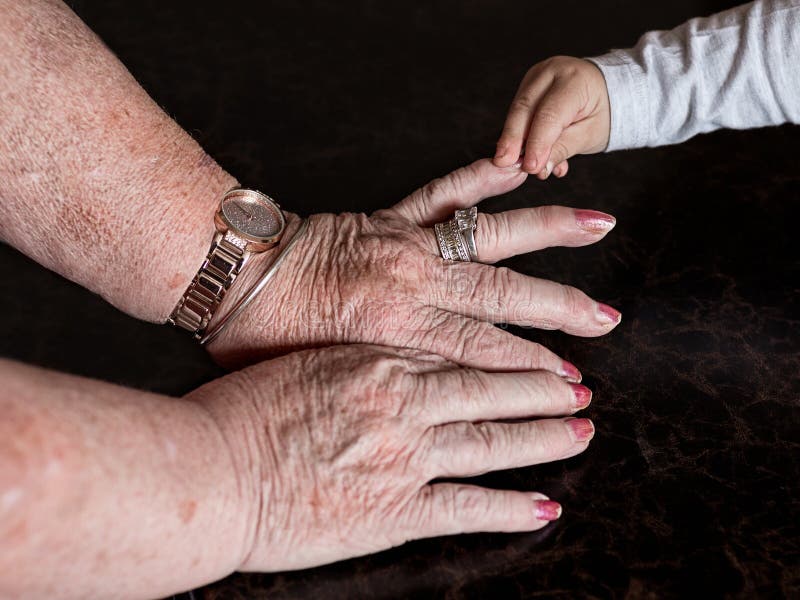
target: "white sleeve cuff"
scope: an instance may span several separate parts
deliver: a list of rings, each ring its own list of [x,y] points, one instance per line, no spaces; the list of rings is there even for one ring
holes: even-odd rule
[[[609,152],[617,150],[636,148],[648,145],[651,131],[651,110],[645,71],[624,51],[616,50],[604,55],[586,59],[596,64],[603,74],[605,79],[609,96],[611,119],[609,143],[605,151]]]

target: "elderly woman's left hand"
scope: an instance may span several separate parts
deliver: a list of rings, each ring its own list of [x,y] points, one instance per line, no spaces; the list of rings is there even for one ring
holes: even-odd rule
[[[308,230],[257,300],[210,345],[209,350],[222,364],[239,365],[290,350],[349,342],[370,343],[425,350],[467,366],[490,370],[546,369],[574,381],[581,378],[576,368],[539,345],[515,336],[493,325],[497,322],[559,330],[578,336],[597,336],[609,332],[621,321],[618,311],[595,301],[575,288],[483,264],[550,246],[581,246],[600,241],[616,222],[604,213],[553,206],[522,209],[496,214],[479,213],[475,235],[479,262],[445,262],[440,256],[433,225],[451,218],[455,209],[472,206],[484,198],[508,192],[523,183],[527,175],[517,165],[499,169],[488,160],[481,160],[424,186],[390,209],[371,214],[318,214],[310,217]],[[235,289],[240,295],[264,270],[256,264],[245,271]],[[300,219],[290,214],[284,245],[297,229]]]

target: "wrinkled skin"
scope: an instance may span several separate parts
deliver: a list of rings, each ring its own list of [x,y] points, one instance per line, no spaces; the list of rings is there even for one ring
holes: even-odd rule
[[[620,321],[619,313],[591,299],[577,289],[483,264],[554,245],[581,246],[599,241],[615,224],[613,216],[555,206],[522,209],[493,215],[480,213],[476,238],[480,263],[449,263],[441,260],[432,225],[451,217],[455,209],[474,205],[483,198],[507,192],[523,183],[527,175],[516,165],[500,169],[487,160],[482,160],[428,184],[392,208],[372,214],[317,214],[309,218],[309,227],[290,256],[256,300],[208,349],[217,360],[232,367],[291,350],[354,342],[407,347],[435,353],[460,364],[493,370],[546,369],[577,381],[580,377],[575,368],[544,348],[493,326],[497,322],[562,330],[573,335],[595,336],[607,333]],[[235,289],[242,293],[264,270],[258,266],[246,269]],[[298,227],[299,219],[291,215],[284,245]]]
[[[454,483],[428,483],[435,478],[468,476],[566,458],[584,451],[595,430],[589,420],[552,418],[571,414],[589,404],[589,390],[546,371],[491,373],[459,367],[435,355],[376,346],[350,345],[294,353],[250,367],[212,382],[186,396],[204,407],[222,431],[236,467],[241,510],[248,534],[240,570],[273,571],[304,568],[378,551],[418,538],[478,531],[526,531],[538,529],[559,516],[561,506],[539,493],[495,490]],[[499,423],[503,419],[529,419],[550,418]]]

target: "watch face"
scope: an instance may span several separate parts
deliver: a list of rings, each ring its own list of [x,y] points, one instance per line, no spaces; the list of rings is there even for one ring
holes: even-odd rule
[[[267,197],[259,193],[249,190],[234,190],[226,195],[222,202],[221,209],[224,218],[234,231],[257,241],[267,241],[280,234],[284,226],[284,219],[279,207]]]

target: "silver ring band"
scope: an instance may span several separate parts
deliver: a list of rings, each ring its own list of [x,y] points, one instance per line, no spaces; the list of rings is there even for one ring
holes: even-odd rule
[[[477,252],[474,235],[477,225],[477,210],[474,206],[468,209],[455,211],[454,218],[445,222],[435,224],[434,228],[441,255],[444,260],[466,262],[477,260]]]
[[[469,255],[470,261],[477,261],[477,252],[474,233],[477,228],[477,207],[471,207],[471,208],[455,211],[455,220],[459,230],[466,243]]]
[[[466,244],[454,221],[450,220],[443,223],[436,224],[434,228],[436,232],[437,239],[443,260],[467,262],[470,261],[469,254]]]

